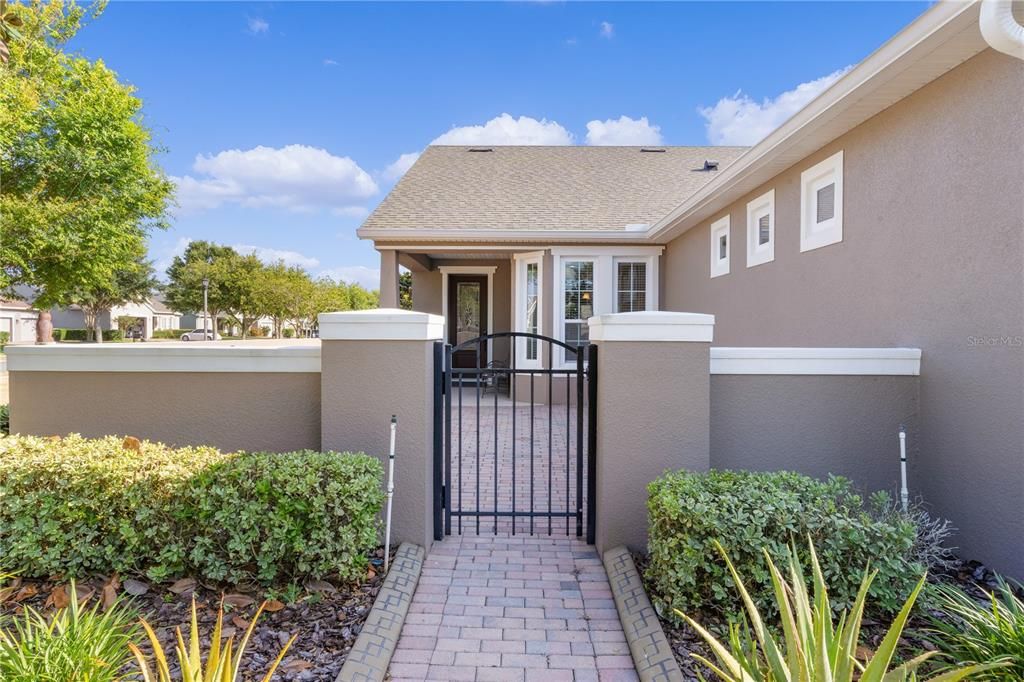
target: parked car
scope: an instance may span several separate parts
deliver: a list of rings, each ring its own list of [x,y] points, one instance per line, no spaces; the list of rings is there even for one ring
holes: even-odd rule
[[[180,337],[180,341],[199,341],[204,339],[204,330],[200,328],[185,332]],[[222,338],[220,334],[216,333],[212,330],[205,330],[205,340],[219,340]]]

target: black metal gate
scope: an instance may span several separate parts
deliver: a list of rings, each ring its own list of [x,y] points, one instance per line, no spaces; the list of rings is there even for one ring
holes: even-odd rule
[[[492,532],[559,534],[585,536],[588,543],[594,543],[597,345],[573,346],[545,336],[519,332],[505,332],[478,337],[455,346],[436,343],[434,351],[434,518],[435,540],[453,534]],[[483,351],[491,344],[507,345],[509,363],[492,360],[482,365],[481,358],[494,358],[496,354]],[[534,362],[517,368],[518,350]]]

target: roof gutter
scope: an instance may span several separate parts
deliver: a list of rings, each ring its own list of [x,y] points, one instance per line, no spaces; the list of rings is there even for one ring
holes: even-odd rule
[[[737,196],[729,196],[729,192],[763,167],[780,156],[803,139],[811,128],[818,129],[834,120],[843,109],[856,103],[861,90],[877,78],[890,72],[895,76],[906,68],[901,62],[908,57],[913,60],[928,58],[939,45],[932,47],[926,45],[930,38],[948,27],[958,32],[974,22],[977,2],[951,2],[940,2],[887,42],[794,115],[785,123],[733,162],[682,204],[649,228],[647,238],[655,243],[668,241],[704,218],[702,210],[713,210],[728,197],[730,203],[747,192],[737,192]],[[996,0],[985,0],[984,4],[996,4]],[[851,128],[831,136],[832,140]],[[749,187],[747,193],[757,187]]]
[[[981,32],[987,43],[994,49],[1018,59],[1024,60],[1024,27],[1017,22],[1013,14],[1013,0],[983,0],[979,20]]]

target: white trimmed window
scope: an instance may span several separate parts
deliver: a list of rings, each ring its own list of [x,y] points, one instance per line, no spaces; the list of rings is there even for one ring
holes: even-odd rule
[[[651,287],[649,285],[649,271],[647,259],[615,259],[616,280],[615,303],[615,312],[630,312],[647,310],[647,293]]]
[[[517,294],[516,331],[534,334],[541,334],[542,307],[543,303],[542,291],[543,259],[541,254],[532,254],[525,256],[516,256],[517,284]],[[539,341],[535,339],[515,339],[517,367],[541,367]]]
[[[747,268],[773,261],[775,248],[775,193],[773,189],[747,204]]]
[[[551,251],[554,261],[553,324],[555,337],[572,346],[589,344],[589,328],[587,321],[590,317],[610,313],[658,309],[658,260],[664,246],[591,246],[587,247],[553,247]],[[575,366],[576,352],[564,349],[555,355],[555,365],[562,368]]]
[[[843,150],[801,173],[801,218],[800,251],[804,252],[843,241]]]
[[[726,215],[710,225],[710,277],[713,278],[728,274],[730,270],[730,253],[731,249],[730,234],[730,216]]]
[[[574,259],[567,258],[562,261],[563,291],[563,341],[570,346],[586,345],[589,340],[589,329],[587,320],[594,315],[595,297],[595,276],[596,264],[594,260]],[[576,352],[564,349],[564,363],[570,364],[576,361]]]

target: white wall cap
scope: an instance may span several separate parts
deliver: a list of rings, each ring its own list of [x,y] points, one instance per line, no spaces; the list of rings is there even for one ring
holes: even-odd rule
[[[135,343],[16,345],[6,346],[8,371],[117,372],[224,372],[275,373],[279,372],[320,373],[320,345],[318,341],[279,340],[275,341],[157,342]]]
[[[707,314],[661,311],[638,311],[636,312],[604,314],[589,318],[590,340],[599,342],[604,341],[675,342],[712,342],[715,319],[714,315]]]
[[[875,375],[918,376],[920,372],[921,350],[914,348],[792,348],[712,347],[710,351],[710,374],[729,375]]]
[[[321,340],[414,340],[422,341],[443,339],[444,333],[444,318],[440,315],[390,308],[368,310],[321,313],[318,317]]]

